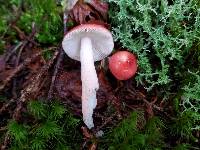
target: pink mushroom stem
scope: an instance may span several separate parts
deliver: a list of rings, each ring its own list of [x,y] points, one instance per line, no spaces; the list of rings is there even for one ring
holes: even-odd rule
[[[93,119],[92,117],[94,108],[96,107],[97,103],[96,95],[96,91],[99,89],[99,85],[97,76],[94,64],[93,52],[92,47],[92,42],[90,38],[88,37],[83,37],[81,40],[80,58],[81,64],[81,71],[82,89],[82,106],[83,120],[89,129],[93,127],[94,127]]]

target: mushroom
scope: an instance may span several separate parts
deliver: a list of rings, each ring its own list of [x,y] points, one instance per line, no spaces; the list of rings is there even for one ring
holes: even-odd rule
[[[94,127],[93,119],[92,117],[93,111],[97,105],[96,92],[99,88],[99,85],[97,76],[94,64],[94,61],[98,61],[101,60],[106,57],[110,54],[114,46],[112,35],[109,30],[100,25],[92,24],[84,24],[76,27],[69,31],[65,36],[62,43],[63,48],[66,54],[71,58],[81,62],[81,69],[82,91],[82,106],[83,120],[89,129],[93,127]]]
[[[130,78],[135,75],[135,74],[137,70],[137,60],[135,55],[127,51],[119,51],[117,52],[109,58],[109,68],[112,74],[119,80],[126,80]]]

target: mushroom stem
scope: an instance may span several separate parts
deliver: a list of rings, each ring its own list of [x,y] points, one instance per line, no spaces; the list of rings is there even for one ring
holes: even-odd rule
[[[93,118],[92,119],[93,110],[96,106],[97,105],[96,92],[99,88],[99,85],[97,76],[94,64],[93,52],[92,47],[92,43],[91,39],[87,37],[83,37],[81,40],[80,58],[81,64],[81,71],[82,89],[82,106],[83,120],[89,129],[93,127],[94,127]]]

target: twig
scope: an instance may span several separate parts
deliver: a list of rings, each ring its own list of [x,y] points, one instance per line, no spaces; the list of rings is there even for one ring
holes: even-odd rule
[[[37,44],[36,42],[32,40],[35,35],[36,31],[35,23],[33,21],[32,26],[32,33],[28,36],[26,36],[24,32],[19,29],[16,25],[12,25],[12,29],[13,27],[19,34],[22,40],[23,39],[25,41],[33,43],[34,45],[38,45]]]
[[[27,45],[28,41],[24,41],[18,53],[17,60],[16,58],[15,64],[15,68],[19,65],[19,61],[20,61],[21,54],[25,46]],[[17,84],[15,77],[13,81],[12,92],[13,98],[17,98],[16,89],[16,82]]]
[[[54,70],[54,71],[51,82],[50,88],[48,94],[48,98],[49,100],[52,99],[53,88],[55,83],[56,78],[59,68],[64,56],[64,53],[61,47],[60,49],[60,53],[57,60]]]
[[[29,41],[24,41],[18,53],[18,54],[15,64],[16,68],[18,65],[20,60],[21,54],[24,48],[28,42]]]
[[[49,49],[41,52],[39,52],[35,54],[30,58],[27,58],[23,63],[18,66],[17,65],[17,69],[16,67],[12,72],[3,82],[0,86],[0,91],[3,90],[8,83],[16,74],[22,70],[29,64],[34,61],[37,57],[41,55],[41,53],[49,50],[53,50],[54,49]]]
[[[21,54],[23,50],[28,43],[29,40],[33,38],[36,32],[34,23],[33,22],[32,29],[32,33],[27,37],[25,36],[24,32],[23,32],[16,26],[12,26],[15,27],[16,31],[17,29],[19,33],[20,32],[19,34],[21,35],[22,33],[23,38],[26,38],[26,39],[23,43],[18,53],[17,58],[15,62],[15,68],[19,65],[20,57],[21,59]],[[13,81],[12,94],[13,94],[13,98],[17,98],[16,89],[16,82],[17,84],[15,77]]]
[[[139,92],[140,96],[141,95],[143,102],[144,102],[149,106],[154,108],[155,109],[160,110],[158,111],[163,111],[163,108],[156,106],[155,103],[157,100],[157,98],[153,99],[155,100],[151,102],[147,101],[145,97],[146,97],[143,93]],[[133,95],[135,95],[135,93],[130,90],[128,90],[129,93]]]
[[[19,29],[16,25],[12,25],[11,27],[16,30],[19,34],[19,36],[21,39],[25,39],[25,37],[26,37],[24,32]]]
[[[14,53],[15,53],[18,48],[23,45],[23,42],[19,42],[13,49],[12,51],[8,53],[8,54],[5,58],[6,63],[7,62],[13,54]]]
[[[156,102],[152,101],[154,102],[150,102],[145,99],[143,99],[144,102],[151,107],[152,107],[157,110],[162,111],[164,110],[162,108],[157,106],[154,104]]]
[[[48,94],[48,100],[51,100],[52,99],[54,84],[55,86],[55,82],[59,68],[64,56],[64,52],[62,48],[60,48],[59,53],[60,53],[57,60],[56,64],[54,68],[54,72],[52,78],[51,83]],[[64,36],[67,32],[67,25],[66,25],[68,17],[68,13],[66,12],[64,12],[63,15],[63,20],[64,32]]]
[[[16,52],[17,49],[20,48],[20,50],[18,54],[18,59],[16,60],[19,60],[19,58],[21,55],[21,53],[24,48],[28,42],[32,42],[33,44],[37,45],[37,43],[31,40],[35,35],[36,31],[34,22],[32,25],[32,32],[27,38],[25,35],[17,26],[13,25],[12,26],[13,28],[17,30],[20,34],[23,34],[23,36],[25,39],[25,40],[18,43],[13,50],[9,53],[8,54],[5,59],[6,63],[8,61],[13,54],[15,52]]]

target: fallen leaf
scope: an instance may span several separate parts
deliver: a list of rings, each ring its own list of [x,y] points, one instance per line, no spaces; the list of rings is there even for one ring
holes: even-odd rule
[[[87,128],[85,127],[81,127],[84,137],[88,138],[89,139],[93,137],[94,136],[90,133],[89,132]]]
[[[97,148],[97,143],[92,143],[89,148],[89,150],[96,150]]]
[[[62,7],[63,5],[63,10],[67,12],[71,10],[78,1],[79,0],[62,0],[61,3]]]
[[[77,24],[82,24],[86,23],[91,20],[100,20],[100,17],[98,13],[97,13],[93,10],[92,9],[89,5],[85,4],[83,4],[77,3],[74,7],[71,13],[70,14],[70,15]]]
[[[97,11],[103,16],[104,20],[107,20],[108,8],[108,4],[107,3],[100,0],[86,0],[84,1],[88,3],[93,7],[95,7],[93,8]]]
[[[69,17],[73,20],[78,24],[83,24],[88,23],[88,22],[97,20],[99,21],[106,22],[107,18],[108,7],[107,3],[98,1],[89,1],[86,3],[83,2],[79,0],[70,12]]]

